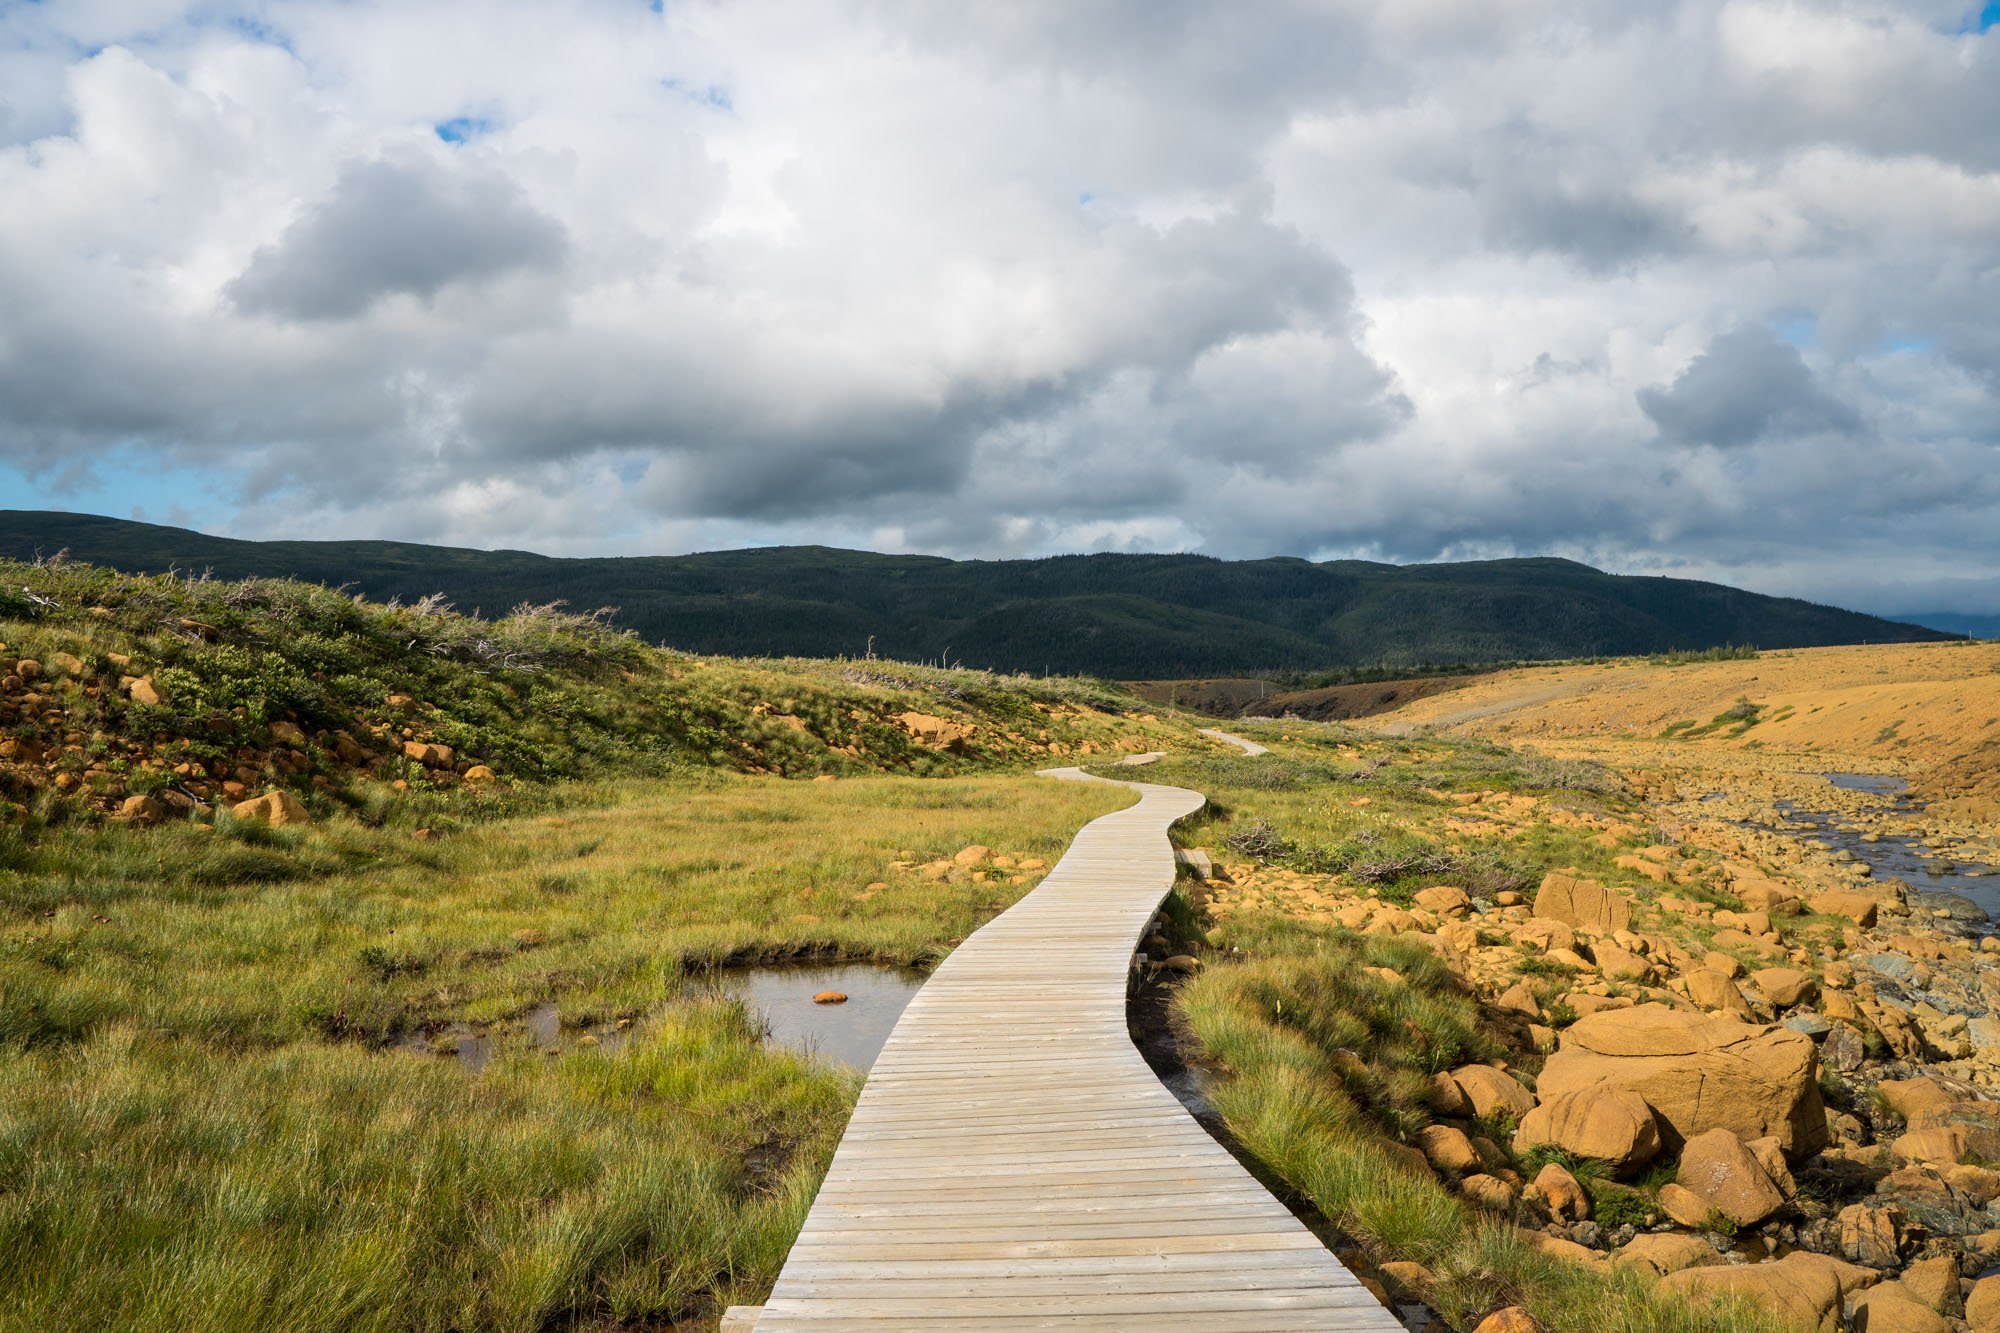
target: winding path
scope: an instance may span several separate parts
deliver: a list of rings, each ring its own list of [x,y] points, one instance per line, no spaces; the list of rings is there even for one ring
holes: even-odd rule
[[[1087,824],[1041,885],[954,950],[911,1002],[873,1067],[823,1185],[765,1307],[732,1312],[724,1330],[932,1330],[1068,1328],[1175,1330],[1398,1330],[1400,1326],[1314,1236],[1193,1120],[1147,1067],[1126,1030],[1127,979],[1133,948],[1175,880],[1168,825],[1204,806],[1200,793],[1157,784],[1119,783],[1140,793],[1137,804]],[[1050,777],[1099,782],[1077,768],[1049,772]]]

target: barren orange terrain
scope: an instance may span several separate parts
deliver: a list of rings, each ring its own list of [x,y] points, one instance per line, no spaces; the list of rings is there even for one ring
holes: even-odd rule
[[[1669,665],[1633,659],[1603,664],[1514,669],[1487,676],[1361,724],[1392,731],[1432,728],[1563,749],[1582,749],[1617,763],[1726,769],[1787,767],[1814,771],[1847,770],[1905,775],[1937,814],[1976,819],[2000,814],[2000,642],[1858,646],[1767,652],[1753,659]]]

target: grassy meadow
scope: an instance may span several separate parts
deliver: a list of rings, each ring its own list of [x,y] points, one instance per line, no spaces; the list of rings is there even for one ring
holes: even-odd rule
[[[620,1330],[693,1324],[769,1290],[860,1086],[853,1072],[762,1043],[754,1016],[712,983],[720,966],[811,957],[927,966],[1034,885],[1083,823],[1130,800],[1121,790],[1035,778],[1029,769],[1157,748],[1174,752],[1153,768],[1107,773],[1197,788],[1214,802],[1181,833],[1232,862],[1284,868],[1204,921],[1212,964],[1178,994],[1180,1018],[1228,1075],[1215,1100],[1244,1149],[1378,1260],[1417,1258],[1438,1276],[1428,1300],[1464,1327],[1504,1295],[1555,1326],[1652,1333],[1763,1329],[1740,1309],[1690,1313],[1617,1278],[1548,1257],[1395,1155],[1428,1117],[1423,1091],[1433,1071],[1506,1050],[1476,1004],[1421,947],[1341,930],[1299,884],[1337,880],[1396,903],[1437,882],[1484,894],[1529,889],[1554,865],[1628,883],[1590,823],[1536,818],[1503,839],[1467,833],[1457,796],[1478,791],[1626,820],[1640,808],[1609,773],[1478,743],[1385,739],[1329,725],[1245,726],[1279,752],[1250,760],[1196,734],[1196,723],[1099,684],[873,661],[733,661],[651,649],[593,617],[545,605],[482,621],[434,602],[381,606],[308,584],[137,576],[56,563],[0,571],[0,912],[0,1330]],[[230,789],[295,793],[312,821],[277,828],[229,814]],[[120,810],[137,795],[159,799],[149,827]],[[1406,982],[1387,986],[1364,967],[1393,966]],[[973,843],[991,859],[952,864]]]
[[[0,1328],[537,1329],[656,1325],[759,1294],[775,1275],[859,1087],[852,1074],[759,1044],[749,1015],[699,982],[702,969],[724,962],[810,954],[925,964],[1027,890],[1039,875],[1001,869],[937,880],[894,862],[931,862],[978,842],[1011,859],[1054,861],[1078,825],[1125,802],[1124,792],[1019,776],[932,781],[874,777],[805,784],[719,773],[545,789],[524,808],[428,841],[345,818],[293,830],[229,822],[0,833],[0,1249],[11,1277],[0,1295]],[[614,1051],[569,1041],[556,1056],[538,1050],[519,1020],[552,1002],[571,1031],[630,1019],[631,1035]],[[495,1054],[478,1075],[424,1048],[469,1028],[488,1034]]]

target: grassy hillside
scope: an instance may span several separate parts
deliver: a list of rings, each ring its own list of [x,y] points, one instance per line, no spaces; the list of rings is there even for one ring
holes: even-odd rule
[[[395,605],[365,601],[319,585],[276,579],[225,581],[131,574],[71,563],[36,566],[0,561],[0,817],[51,824],[73,815],[195,816],[281,787],[319,816],[346,809],[367,820],[420,819],[472,799],[504,802],[518,783],[724,768],[785,776],[857,775],[871,771],[926,776],[1026,768],[1070,755],[1145,748],[1154,736],[1188,736],[1190,726],[1160,721],[1142,701],[1092,681],[941,670],[884,661],[722,660],[654,648],[596,618],[526,603],[496,620],[478,620],[429,602]]]
[[[1637,654],[1746,642],[1767,648],[1940,639],[1951,635],[1840,610],[1693,581],[1608,575],[1567,560],[1534,559],[1409,566],[1282,559],[1230,562],[1194,555],[1100,555],[971,562],[804,547],[619,559],[571,559],[381,542],[244,542],[88,515],[0,511],[0,556],[24,560],[66,549],[77,559],[130,571],[209,570],[219,577],[286,576],[408,602],[439,592],[461,607],[493,614],[522,602],[617,607],[617,623],[647,640],[697,652],[753,656],[882,656],[1007,670],[1153,679],[1360,664],[1402,666]]]

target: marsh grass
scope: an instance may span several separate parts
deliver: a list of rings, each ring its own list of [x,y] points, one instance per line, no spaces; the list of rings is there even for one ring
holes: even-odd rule
[[[1053,863],[1079,825],[1130,800],[1118,790],[1015,776],[927,782],[885,777],[806,784],[720,774],[551,789],[530,809],[429,841],[344,819],[279,831],[253,826],[70,829],[0,840],[0,1263],[0,1328],[62,1328],[203,1329],[604,1329],[673,1320],[763,1293],[790,1245],[859,1085],[853,1073],[759,1044],[756,1020],[700,979],[715,964],[811,955],[924,964],[1025,892],[1038,877],[934,880],[890,862],[936,860],[972,843]],[[517,1020],[549,1002],[569,1025],[635,1020],[619,1049],[537,1050]],[[494,1056],[479,1075],[428,1051],[428,1037],[465,1028],[490,1034]]]
[[[1243,733],[1280,746],[1280,753],[1247,762],[1221,754],[1177,753],[1147,769],[1149,780],[1195,788],[1211,797],[1206,819],[1182,827],[1182,841],[1207,840],[1239,857],[1315,875],[1336,876],[1394,902],[1406,903],[1421,888],[1440,883],[1457,884],[1476,896],[1533,889],[1547,869],[1565,865],[1612,883],[1635,883],[1638,877],[1615,865],[1615,853],[1592,843],[1581,830],[1537,822],[1502,842],[1459,835],[1450,826],[1452,792],[1491,791],[1537,796],[1586,813],[1623,814],[1633,806],[1621,780],[1596,765],[1525,755],[1482,742],[1432,738],[1390,739],[1338,726],[1234,723]]]

